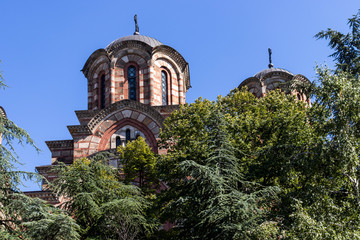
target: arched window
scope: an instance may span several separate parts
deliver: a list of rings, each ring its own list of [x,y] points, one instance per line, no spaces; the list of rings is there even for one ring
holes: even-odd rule
[[[136,72],[136,67],[132,65],[128,67],[128,96],[129,94],[128,98],[131,100],[135,100],[136,102],[136,77],[137,79]]]
[[[116,148],[121,145],[121,140],[119,136],[117,136],[116,139]]]
[[[126,132],[125,136],[126,134],[126,143],[127,143],[131,140],[130,129],[127,129]]]
[[[100,83],[100,107],[101,109],[105,108],[105,89],[106,91],[105,86],[105,74],[103,74],[102,76],[101,74]]]
[[[161,71],[161,81],[162,97],[162,105],[167,105],[168,103],[168,88],[167,77],[167,73],[165,71]]]

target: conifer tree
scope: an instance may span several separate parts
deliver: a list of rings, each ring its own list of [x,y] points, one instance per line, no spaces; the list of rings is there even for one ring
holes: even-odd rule
[[[22,178],[29,179],[40,179],[39,175],[30,172],[18,171],[15,168],[15,164],[20,164],[14,149],[14,141],[18,141],[18,143],[22,145],[26,143],[38,150],[33,141],[30,137],[27,132],[19,127],[5,116],[0,113],[0,131],[3,141],[0,145],[0,239],[36,239],[40,240],[51,239],[72,239],[77,240],[79,236],[77,232],[78,227],[74,220],[65,214],[60,210],[53,207],[38,199],[33,199],[22,194],[18,187]],[[0,73],[0,89],[6,86],[3,82]]]
[[[64,196],[67,200],[61,206],[68,211],[74,217],[81,228],[80,232],[83,239],[136,239],[149,233],[155,227],[146,219],[145,210],[149,207],[149,203],[143,196],[139,188],[133,185],[123,184],[123,178],[118,169],[109,165],[109,156],[103,154],[99,154],[90,159],[85,158],[76,160],[72,165],[68,166],[60,164],[54,169],[58,172],[58,177],[54,183],[53,188],[56,193],[60,196]]]
[[[318,39],[325,39],[329,40],[329,44],[330,48],[335,50],[330,56],[334,58],[337,66],[337,70],[345,71],[349,73],[354,74],[358,76],[360,73],[360,17],[360,9],[357,14],[348,19],[348,24],[351,32],[345,34],[335,30],[329,28],[316,34],[315,37]]]
[[[240,160],[236,156],[236,149],[231,145],[225,121],[223,115],[218,111],[212,113],[211,122],[208,126],[210,138],[207,142],[209,157],[203,161],[186,160],[179,163],[178,170],[181,172],[182,178],[178,180],[184,183],[177,186],[177,197],[168,207],[174,211],[177,210],[175,230],[179,231],[179,238],[184,239],[251,239],[256,234],[256,230],[259,225],[267,220],[264,220],[269,208],[265,203],[275,199],[276,188],[268,187],[264,188],[257,184],[245,180],[241,172]]]

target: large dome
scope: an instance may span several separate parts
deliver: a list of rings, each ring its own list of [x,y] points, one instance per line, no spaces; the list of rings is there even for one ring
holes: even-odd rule
[[[142,35],[131,35],[123,37],[122,37],[114,41],[108,45],[105,49],[106,50],[108,50],[124,41],[139,41],[144,43],[154,48],[155,47],[160,45],[164,45],[161,42],[151,37],[146,36]]]
[[[257,79],[262,79],[262,77],[269,73],[275,72],[286,73],[292,75],[293,75],[290,71],[280,68],[269,68],[264,70],[263,70],[255,74],[254,77],[259,78]]]

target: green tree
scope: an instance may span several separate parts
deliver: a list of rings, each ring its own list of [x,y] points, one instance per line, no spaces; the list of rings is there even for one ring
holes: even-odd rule
[[[312,110],[313,114],[312,121],[324,139],[319,144],[312,159],[313,166],[318,166],[314,180],[308,184],[310,196],[304,197],[294,204],[295,211],[291,216],[294,220],[289,233],[295,239],[360,239],[359,214],[360,205],[359,196],[360,188],[359,184],[360,176],[359,170],[360,160],[360,136],[359,132],[360,126],[360,85],[358,76],[345,72],[338,71],[335,75],[328,69],[318,68],[318,84],[313,91],[313,97],[314,101]]]
[[[329,28],[325,31],[322,31],[314,36],[318,39],[325,39],[329,40],[329,44],[330,48],[336,50],[329,56],[334,57],[338,71],[339,70],[345,71],[352,74],[359,75],[360,71],[360,33],[359,29],[360,23],[360,11],[348,19],[348,24],[351,32],[345,34],[335,30]]]
[[[327,214],[331,208],[335,209],[341,206],[329,204],[336,199],[333,194],[340,191],[343,185],[339,185],[335,188],[330,188],[331,170],[334,166],[325,156],[332,156],[324,150],[330,147],[326,144],[331,134],[327,133],[329,126],[325,126],[322,122],[329,118],[316,102],[312,108],[305,103],[297,100],[292,96],[278,91],[269,92],[265,97],[257,99],[245,89],[232,91],[228,96],[221,97],[215,102],[200,99],[190,105],[183,106],[165,121],[163,130],[161,144],[168,149],[168,155],[162,157],[160,161],[161,177],[170,187],[167,191],[163,191],[159,197],[163,203],[162,220],[169,219],[174,222],[181,216],[188,221],[192,220],[192,226],[199,226],[203,219],[193,213],[194,209],[203,209],[196,203],[185,202],[192,198],[181,198],[190,188],[187,181],[183,181],[184,175],[192,176],[193,172],[184,172],[183,166],[192,164],[194,169],[201,169],[200,166],[207,166],[214,153],[211,149],[215,128],[213,123],[214,119],[219,119],[214,114],[220,112],[225,123],[221,132],[227,133],[228,144],[236,150],[231,153],[237,160],[237,174],[231,173],[241,181],[251,182],[256,189],[266,189],[266,187],[277,186],[281,191],[277,193],[278,201],[266,201],[262,203],[265,207],[263,218],[250,232],[255,239],[275,239],[286,236],[291,239],[293,233],[302,226],[306,225],[300,213],[311,217],[321,225],[325,221],[319,221],[323,218],[334,216],[333,222],[344,220],[345,215]],[[204,187],[215,186],[214,182],[204,180],[206,174],[200,174],[190,180],[203,180]],[[189,208],[174,208],[174,202],[184,201],[184,205]],[[333,228],[329,227],[328,232],[334,231],[339,236],[341,228]],[[172,231],[181,231],[182,225]],[[230,204],[223,209],[231,210]],[[310,212],[302,212],[304,209]]]
[[[124,184],[122,178],[118,169],[111,167],[108,163],[109,157],[100,154],[91,159],[78,159],[71,166],[60,165],[54,169],[58,172],[58,177],[54,184],[54,191],[60,196],[64,196],[66,200],[61,206],[68,211],[70,215],[74,217],[81,228],[82,239],[135,239],[150,232],[154,226],[146,220],[145,211],[149,206],[149,203],[142,194],[139,188],[133,185]]]
[[[254,235],[258,226],[266,221],[266,215],[269,208],[268,204],[275,199],[276,188],[268,187],[262,187],[255,183],[244,180],[241,170],[241,162],[236,156],[236,149],[231,145],[225,121],[221,113],[219,111],[211,113],[211,122],[209,126],[209,139],[207,144],[208,148],[209,157],[199,163],[198,161],[190,160],[182,161],[179,165],[179,172],[183,175],[179,180],[184,183],[178,188],[178,196],[169,206],[180,214],[175,214],[178,223],[177,227],[181,229],[178,237],[182,239],[251,239]]]
[[[3,144],[0,144],[0,223],[0,238],[5,239],[78,239],[78,227],[74,220],[66,215],[60,210],[53,207],[38,199],[33,199],[28,197],[21,193],[18,187],[22,178],[29,179],[39,179],[40,177],[34,173],[15,170],[14,164],[20,164],[14,149],[14,140],[22,145],[26,143],[38,150],[33,141],[27,133],[27,132],[19,127],[5,116],[0,113],[0,133],[2,134]],[[0,75],[0,87],[5,87],[1,74]]]
[[[202,221],[200,217],[191,213],[196,209],[202,208],[195,204],[187,204],[188,208],[179,209],[172,207],[175,199],[182,199],[183,191],[190,188],[185,186],[187,181],[179,181],[185,178],[182,166],[189,163],[188,159],[192,159],[191,163],[199,166],[208,166],[210,159],[214,158],[214,154],[219,153],[212,148],[215,134],[214,119],[220,119],[215,113],[220,113],[224,122],[220,131],[227,134],[227,143],[234,149],[231,153],[236,160],[237,164],[231,176],[236,176],[239,182],[246,182],[254,188],[246,187],[249,191],[253,189],[263,190],[273,186],[278,186],[283,190],[280,195],[280,203],[284,200],[288,201],[294,197],[294,190],[301,187],[296,174],[300,178],[304,176],[297,174],[308,170],[306,161],[293,162],[289,161],[298,155],[302,155],[307,148],[312,146],[312,139],[316,134],[309,122],[307,114],[309,110],[305,103],[296,101],[293,96],[287,96],[283,93],[274,91],[267,94],[265,98],[257,99],[245,89],[232,91],[227,97],[219,97],[216,102],[198,99],[195,103],[183,106],[165,121],[163,130],[161,134],[161,146],[168,148],[168,155],[162,157],[159,164],[162,172],[161,178],[170,186],[169,190],[162,192],[160,197],[165,205],[162,220],[170,219],[175,222],[180,214],[190,222],[190,218],[185,216],[192,216],[193,226]],[[257,222],[259,228],[253,227],[252,233],[264,233],[258,230],[267,228],[268,233],[264,239],[275,238],[280,226],[284,221],[282,214],[286,213],[287,220],[292,206],[275,205],[275,201],[266,201],[261,204],[275,207],[263,209],[272,210],[272,217],[263,212],[266,217]],[[199,177],[205,185],[212,186],[210,181]],[[227,205],[228,211],[232,208]],[[232,159],[228,154],[227,158]]]
[[[140,137],[135,140],[128,143],[125,147],[121,146],[118,147],[118,151],[120,154],[120,158],[121,170],[124,174],[125,180],[128,183],[133,182],[137,182],[144,193],[149,193],[154,191],[159,181],[156,174],[156,157],[154,153],[150,148],[142,137]]]

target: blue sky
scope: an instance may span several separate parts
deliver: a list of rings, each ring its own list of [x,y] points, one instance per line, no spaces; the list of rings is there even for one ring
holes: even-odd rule
[[[136,1],[106,0],[101,1],[87,0],[70,1],[2,0],[0,6],[0,68],[9,88],[0,92],[0,105],[4,107],[9,118],[28,131],[42,152],[38,154],[28,146],[17,148],[20,162],[25,163],[18,169],[30,171],[34,171],[35,166],[50,164],[51,154],[44,142],[48,140],[63,140],[71,138],[66,126],[78,124],[74,111],[87,109],[87,81],[80,71],[91,53],[100,48],[104,48],[111,42],[120,37],[133,34],[134,30],[133,15],[138,14],[140,34],[153,37],[179,51],[189,63],[192,88],[187,92],[187,102],[191,103],[199,97],[215,100],[218,95],[225,95],[242,81],[267,67],[268,61],[268,47],[272,48],[274,66],[284,68],[296,74],[303,74],[311,80],[315,77],[314,68],[316,63],[332,65],[332,59],[327,57],[331,52],[325,40],[316,40],[313,36],[321,30],[331,28],[344,32],[348,32],[347,19],[357,12],[360,7],[359,0],[291,0],[216,1],[194,0],[171,1],[153,0]],[[27,183],[25,190],[36,190],[40,188],[33,183]]]

